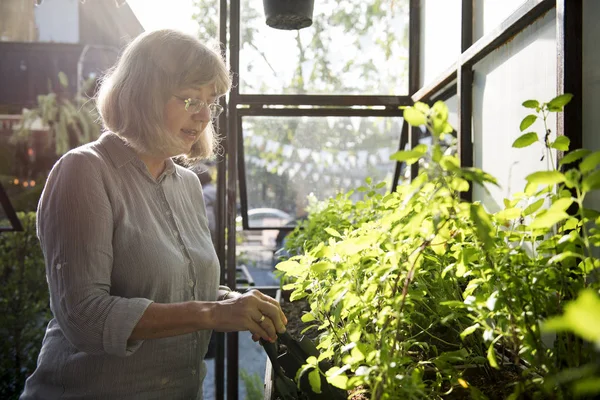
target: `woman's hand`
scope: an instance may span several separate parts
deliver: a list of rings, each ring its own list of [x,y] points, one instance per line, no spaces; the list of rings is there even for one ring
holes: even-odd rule
[[[220,301],[214,311],[214,322],[216,331],[225,332],[243,331],[247,330],[251,332],[253,341],[258,341],[261,337],[265,340],[273,342],[276,338],[277,333],[283,333],[286,329],[287,319],[283,313],[278,302],[274,299],[256,290],[252,290],[242,295],[231,293],[226,300]]]

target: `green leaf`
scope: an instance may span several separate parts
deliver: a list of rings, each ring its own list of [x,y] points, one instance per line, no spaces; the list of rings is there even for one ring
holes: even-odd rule
[[[559,165],[560,166],[564,165],[565,164],[569,164],[582,158],[590,154],[591,152],[590,150],[586,149],[577,149],[572,151],[567,154],[560,160]]]
[[[467,336],[475,332],[480,326],[479,322],[465,329],[460,335],[461,339],[463,339]]]
[[[518,208],[507,208],[496,213],[495,216],[496,217],[498,221],[503,222],[511,220],[513,220],[520,217],[522,209]]]
[[[487,354],[487,358],[492,368],[499,369],[499,366],[496,360],[495,355],[495,351],[494,347],[496,340],[494,340],[490,345],[488,348]]]
[[[277,269],[286,273],[293,276],[298,276],[307,269],[306,268],[306,267],[301,265],[296,261],[287,260],[280,263],[276,265],[276,269]]]
[[[329,376],[327,378],[327,382],[336,387],[345,390],[349,388],[347,387],[348,377],[345,375],[343,375],[339,374],[341,375]]]
[[[543,325],[543,330],[550,331],[568,331],[573,332],[584,339],[593,342],[600,343],[600,298],[596,292],[592,289],[587,289],[582,291],[576,300],[568,303],[565,307],[564,315],[551,318]]]
[[[523,131],[528,128],[537,120],[537,116],[532,114],[528,115],[521,121],[520,127],[520,131]]]
[[[556,200],[552,204],[550,208],[550,210],[555,211],[565,211],[570,207],[573,202],[573,198],[567,197],[563,198],[560,198]]]
[[[313,369],[313,370],[309,372],[308,377],[311,388],[313,392],[318,394],[321,393],[321,383],[320,374],[318,369]]]
[[[352,361],[353,362],[359,362],[365,359],[365,356],[358,346],[355,347],[350,350]]]
[[[567,213],[563,211],[548,210],[547,212],[540,213],[534,220],[530,225],[530,229],[548,229],[559,222],[569,217]]]
[[[58,75],[59,81],[62,87],[66,88],[68,87],[68,80],[67,76],[64,72],[60,71]]]
[[[431,109],[436,115],[438,117],[444,121],[448,120],[448,108],[446,104],[442,101],[437,101],[432,107]]]
[[[592,272],[594,269],[594,263],[592,259],[588,257],[581,261],[578,266],[584,274],[588,274]]]
[[[490,311],[494,311],[495,307],[498,297],[498,291],[496,290],[490,295],[486,301],[486,306]]]
[[[579,167],[581,172],[585,174],[586,173],[595,169],[598,164],[600,164],[600,151],[597,151],[590,154],[584,158]]]
[[[425,103],[421,102],[418,102],[413,105],[413,106],[415,109],[425,115],[428,115],[430,111],[430,106]]]
[[[570,139],[568,137],[564,136],[558,136],[554,142],[549,147],[554,148],[561,151],[568,151],[570,143]]]
[[[523,148],[528,146],[538,141],[538,138],[537,133],[533,132],[529,132],[522,135],[513,142],[512,147],[515,148]]]
[[[474,222],[476,232],[479,239],[483,244],[486,249],[490,249],[493,245],[492,233],[493,225],[488,213],[485,210],[480,204],[471,204],[470,209],[471,220]]]
[[[445,155],[441,158],[440,162],[440,166],[445,170],[450,171],[454,171],[454,170],[459,168],[460,167],[460,163],[456,156]]]
[[[536,109],[540,106],[538,101],[536,100],[528,100],[524,102],[523,101],[522,105],[527,108]]]
[[[310,313],[304,313],[306,314],[302,315],[301,320],[306,323],[313,321],[315,321],[315,317]]]
[[[335,265],[333,263],[326,261],[321,261],[315,263],[310,266],[311,271],[312,271],[318,274],[326,271],[330,269],[335,269]]]
[[[394,160],[401,162],[406,162],[409,164],[416,162],[420,158],[427,152],[427,145],[421,144],[416,146],[411,150],[399,151],[391,155],[389,159]]]
[[[498,186],[496,178],[480,169],[471,167],[464,167],[466,168],[461,168],[458,172],[459,175],[468,180],[478,183],[483,186],[484,183],[489,183]]]
[[[582,189],[584,193],[594,190],[596,190],[600,189],[600,170],[597,170],[588,175],[583,181],[582,184]]]
[[[406,107],[403,114],[405,121],[409,123],[412,126],[418,126],[425,125],[427,121],[427,116],[423,113],[413,107]]]
[[[526,178],[527,182],[534,184],[543,185],[553,185],[565,181],[565,175],[558,171],[538,171],[527,176]]]
[[[596,377],[589,377],[580,379],[573,383],[573,387],[572,385],[574,395],[580,397],[586,396],[593,395],[600,393],[600,378]]]
[[[547,265],[556,264],[561,262],[566,259],[571,258],[576,258],[583,259],[582,255],[571,251],[567,251],[556,255],[552,257],[548,260]]]
[[[343,237],[334,229],[329,227],[326,227],[324,230],[330,235],[334,237],[341,238]]]
[[[557,109],[561,109],[570,102],[573,96],[572,94],[568,93],[557,96],[553,99],[547,104],[549,108]]]
[[[544,201],[544,199],[543,198],[536,201],[527,207],[525,209],[523,213],[524,216],[527,216],[534,213],[535,212],[543,205]]]

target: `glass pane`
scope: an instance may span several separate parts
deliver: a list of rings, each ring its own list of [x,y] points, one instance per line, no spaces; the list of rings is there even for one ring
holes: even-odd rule
[[[503,207],[503,199],[513,193],[521,191],[525,188],[525,177],[535,171],[550,169],[548,157],[543,157],[543,145],[538,142],[526,148],[518,149],[512,148],[512,144],[523,132],[519,131],[520,121],[531,112],[520,104],[529,99],[547,101],[556,96],[556,61],[556,11],[552,10],[517,35],[509,42],[493,52],[474,66],[473,103],[473,141],[474,165],[497,178],[499,187],[488,186],[489,192],[476,184],[473,188],[473,200],[481,200],[490,211],[495,212]],[[552,139],[555,135],[556,117],[553,113],[548,116],[548,125],[552,130]],[[543,125],[538,121],[530,129],[535,132],[543,132]]]
[[[600,52],[597,51],[598,41],[600,38],[600,24],[596,23],[600,20],[600,2],[593,0],[585,0],[583,3],[583,38],[582,42],[583,48],[583,88],[582,92],[583,98],[583,147],[595,151],[600,150],[600,136],[598,133],[598,126],[600,126],[600,113],[597,111],[600,106]],[[600,210],[600,191],[592,191],[586,195],[586,206],[593,209]],[[596,256],[600,258],[600,249],[596,248]]]
[[[422,87],[429,84],[458,60],[461,50],[460,46],[461,38],[461,0],[421,0],[421,54],[420,65],[421,71],[420,78]]]
[[[473,4],[474,10],[474,41],[491,32],[527,1],[523,0],[476,0]]]
[[[341,190],[356,189],[365,183],[365,178],[371,177],[375,183],[385,181],[389,192],[396,162],[389,160],[390,155],[397,150],[403,119],[395,117],[243,117],[243,124],[246,177],[249,213],[259,215],[260,219],[249,218],[249,227],[279,227],[304,216],[309,194],[320,200],[334,196]],[[360,193],[355,193],[355,198],[359,199]]]
[[[274,29],[266,26],[262,0],[243,0],[241,8],[240,63],[240,93],[280,94],[345,94],[364,95],[368,94],[391,95],[408,94],[408,0],[385,1],[381,0],[357,0],[315,1],[312,27],[290,31]]]

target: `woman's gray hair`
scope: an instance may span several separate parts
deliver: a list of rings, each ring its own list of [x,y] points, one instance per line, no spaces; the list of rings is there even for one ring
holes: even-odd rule
[[[214,83],[217,95],[221,96],[228,92],[231,86],[231,76],[217,46],[209,47],[192,36],[173,30],[166,29],[141,34],[127,46],[116,64],[103,78],[97,97],[97,106],[105,128],[123,137],[136,151],[146,154],[155,155],[174,154],[182,148],[183,139],[167,131],[164,122],[165,105],[175,91]],[[217,140],[212,123],[209,123],[200,138],[193,146],[188,154],[183,155],[188,164],[211,157],[217,145]]]

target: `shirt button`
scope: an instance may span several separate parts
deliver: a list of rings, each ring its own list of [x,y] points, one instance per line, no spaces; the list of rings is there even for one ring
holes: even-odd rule
[[[171,215],[171,211],[169,210],[168,210],[165,212],[167,213],[165,214],[170,216]]]
[[[163,385],[166,385],[169,381],[169,379],[165,377],[166,378],[162,378],[161,380],[161,384]]]
[[[186,247],[182,244],[179,246],[181,250],[184,250],[185,248]]]
[[[194,281],[191,279],[189,279],[188,282],[188,284],[190,287],[194,287]]]
[[[192,375],[196,375],[196,369],[192,369],[191,371]]]

